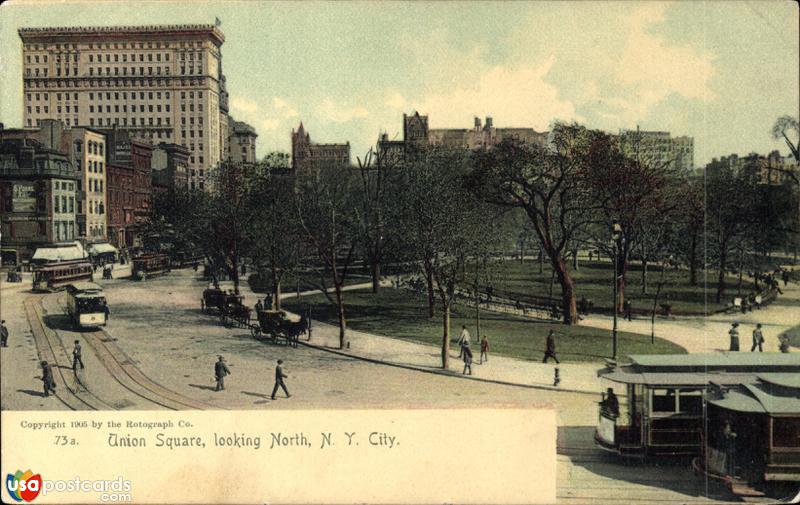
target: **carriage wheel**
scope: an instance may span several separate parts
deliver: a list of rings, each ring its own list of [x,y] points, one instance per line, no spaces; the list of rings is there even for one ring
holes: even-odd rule
[[[258,326],[252,325],[251,327],[250,325],[251,336],[255,338],[260,338],[260,329]]]

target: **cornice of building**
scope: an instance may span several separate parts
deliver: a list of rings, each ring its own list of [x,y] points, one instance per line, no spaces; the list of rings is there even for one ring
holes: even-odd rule
[[[174,25],[109,26],[111,27],[94,26],[50,27],[27,27],[18,29],[18,33],[23,42],[49,37],[64,38],[78,38],[85,37],[100,38],[108,36],[133,35],[155,35],[159,37],[194,35],[209,35],[221,45],[225,40],[224,34],[213,24],[176,24]]]

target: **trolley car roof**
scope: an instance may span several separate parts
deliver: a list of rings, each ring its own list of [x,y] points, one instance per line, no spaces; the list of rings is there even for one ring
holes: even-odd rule
[[[599,371],[597,375],[614,382],[658,386],[704,386],[711,382],[728,385],[737,384],[756,383],[762,375],[765,382],[770,382],[769,377],[775,380],[788,381],[799,380],[792,377],[800,376],[800,354],[752,353],[710,353],[704,354],[661,355],[631,355],[629,363],[619,364],[610,363],[607,368]]]
[[[71,292],[80,293],[96,293],[98,292],[102,293],[103,289],[101,286],[95,283],[86,281],[87,282],[76,282],[68,285],[66,289]]]
[[[740,412],[757,413],[764,413],[772,415],[800,415],[800,385],[794,386],[788,386],[776,385],[776,382],[787,384],[798,384],[797,374],[770,374],[770,380],[765,380],[760,377],[756,383],[747,383],[731,389],[713,391],[708,398],[709,403],[723,409]],[[786,377],[776,377],[782,375]]]

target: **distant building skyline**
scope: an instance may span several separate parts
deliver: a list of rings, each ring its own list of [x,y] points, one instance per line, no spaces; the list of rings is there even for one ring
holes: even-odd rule
[[[229,114],[253,126],[258,134],[257,159],[274,150],[291,152],[289,131],[302,120],[322,144],[349,138],[354,155],[363,155],[385,131],[391,140],[403,135],[396,117],[411,110],[425,111],[431,118],[431,130],[466,125],[464,118],[494,116],[496,124],[529,126],[536,131],[548,131],[553,121],[573,121],[609,132],[639,127],[694,138],[695,166],[700,166],[725,153],[786,151],[784,146],[769,134],[776,117],[798,112],[798,18],[793,4],[784,2],[724,3],[718,2],[472,3],[469,10],[449,2],[388,3],[194,2],[131,3],[124,0],[113,4],[60,2],[47,4],[19,2],[4,3],[0,40],[4,50],[4,73],[0,78],[0,120],[9,127],[22,126],[23,60],[17,28],[36,26],[60,26],[77,19],[81,25],[106,27],[133,24],[209,24],[219,17],[225,34],[224,57]],[[341,26],[359,26],[358,37],[342,37]],[[224,153],[223,119],[216,139]]]

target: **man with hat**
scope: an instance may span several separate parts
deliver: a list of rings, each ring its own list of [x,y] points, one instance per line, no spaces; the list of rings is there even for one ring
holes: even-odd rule
[[[215,364],[216,391],[224,390],[224,376],[232,374],[224,361],[225,361],[223,356],[219,356],[218,360]]]
[[[0,346],[4,347],[8,347],[7,343],[9,334],[8,330],[5,324],[5,320],[1,320],[3,321],[0,321]]]
[[[291,397],[285,384],[283,379],[289,377],[284,373],[282,368],[283,360],[279,359],[275,370],[275,384],[272,392],[271,399],[274,400],[276,399],[276,394],[279,387],[282,388],[285,393],[287,398]]]
[[[763,352],[763,348],[764,338],[761,328],[762,327],[761,323],[758,323],[755,330],[753,331],[752,338],[752,343],[751,352],[754,352],[757,347],[759,352]]]
[[[51,391],[55,394],[55,390],[56,386],[54,378],[50,366],[46,360],[42,360],[41,363],[42,371],[42,375],[41,379],[43,383],[44,396],[47,397],[49,396],[49,392]]]
[[[738,329],[739,323],[735,321],[729,331],[730,339],[730,351],[740,351],[739,340],[739,334]]]
[[[74,340],[73,358],[73,362],[72,366],[74,373],[77,369],[77,364],[80,364],[81,369],[85,369],[82,359],[82,353],[81,346],[79,340]]]

